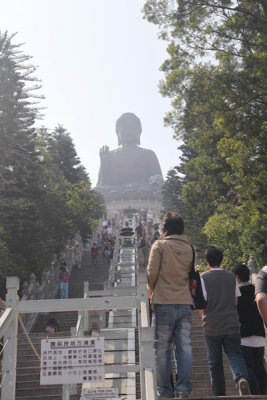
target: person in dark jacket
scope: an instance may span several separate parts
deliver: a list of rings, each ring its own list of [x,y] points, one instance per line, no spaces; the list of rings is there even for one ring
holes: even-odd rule
[[[264,365],[265,335],[265,331],[263,321],[258,311],[255,299],[255,287],[249,281],[250,272],[248,268],[245,264],[238,264],[231,270],[235,275],[238,282],[241,295],[238,299],[237,309],[241,326],[240,328],[241,338],[241,350],[246,362],[248,373],[248,379],[250,387],[250,391],[252,395],[262,395],[266,394],[266,373]]]

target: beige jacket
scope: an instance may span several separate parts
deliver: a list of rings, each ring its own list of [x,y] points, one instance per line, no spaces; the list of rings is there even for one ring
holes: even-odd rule
[[[164,239],[156,241],[153,245],[151,250],[147,269],[148,281],[148,287],[152,294],[151,304],[188,304],[193,305],[192,297],[189,290],[188,273],[191,269],[193,254],[187,239],[185,235],[170,235]]]

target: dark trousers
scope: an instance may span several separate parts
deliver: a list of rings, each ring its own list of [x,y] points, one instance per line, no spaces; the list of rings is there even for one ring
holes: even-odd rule
[[[248,380],[250,388],[250,393],[253,395],[262,395],[266,394],[266,373],[264,365],[264,347],[257,347],[241,346],[241,350],[246,363],[247,368],[248,372]]]
[[[225,383],[223,363],[223,356],[222,349],[224,348],[226,354],[227,354],[230,364],[230,368],[234,379],[237,385],[241,378],[245,378],[247,381],[247,371],[245,361],[242,355],[240,348],[240,334],[224,334],[226,335],[214,336],[204,336],[205,341],[207,350],[208,363],[210,371],[212,390],[214,396],[225,396]]]

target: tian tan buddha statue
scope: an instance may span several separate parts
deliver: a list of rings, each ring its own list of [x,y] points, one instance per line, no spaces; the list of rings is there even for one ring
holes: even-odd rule
[[[134,113],[124,113],[116,122],[116,131],[118,138],[118,148],[114,150],[110,151],[108,146],[104,146],[100,151],[100,158],[101,162],[96,190],[104,195],[105,198],[111,200],[119,200],[124,198],[141,199],[160,195],[163,180],[160,166],[156,154],[151,150],[140,147],[140,137],[142,130],[140,119]]]

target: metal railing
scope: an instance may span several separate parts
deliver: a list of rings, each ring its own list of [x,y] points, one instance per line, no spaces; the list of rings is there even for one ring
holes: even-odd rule
[[[84,281],[84,297],[68,299],[46,299],[42,298],[38,300],[29,296],[29,286],[36,291],[36,280],[32,276],[32,280],[25,290],[23,298],[19,300],[18,295],[19,281],[18,277],[8,277],[6,281],[7,292],[6,299],[6,309],[0,319],[0,337],[4,337],[3,356],[3,366],[1,390],[1,400],[15,400],[17,352],[18,320],[30,315],[36,316],[41,313],[78,311],[78,319],[75,327],[71,328],[71,337],[83,337],[91,334],[94,327],[93,320],[97,316],[100,324],[99,329],[104,327],[105,313],[112,313],[121,310],[137,312],[137,327],[133,324],[134,330],[137,328],[139,341],[138,345],[139,355],[139,363],[132,362],[128,364],[122,363],[105,364],[105,373],[112,374],[140,374],[142,400],[157,400],[154,345],[154,330],[150,325],[146,273],[138,271],[138,264],[136,243],[133,242],[133,248],[123,250],[122,241],[118,240],[113,259],[110,266],[109,285],[105,290],[89,291],[89,283]],[[120,278],[126,270],[126,276],[128,267],[132,277],[128,287],[120,286]],[[69,400],[74,385],[62,385],[62,399]],[[131,321],[136,325],[136,317]],[[133,254],[129,255],[130,250]]]
[[[23,284],[22,293],[22,300],[37,300],[42,299],[55,298],[57,292],[59,287],[58,273],[59,271],[56,265],[58,261],[56,256],[55,256],[49,267],[43,271],[40,283],[38,282],[36,277],[34,273],[31,274],[28,283],[26,280]],[[80,265],[84,247],[81,236],[77,233],[75,235],[73,240],[69,240],[66,245],[64,250],[61,254],[60,259],[64,259],[67,265],[70,272],[75,265]],[[37,314],[25,314],[21,317],[26,328],[27,332],[30,332],[35,323],[38,316]]]
[[[155,371],[154,338],[154,329],[150,327],[149,320],[149,310],[146,284],[147,280],[145,273],[133,271],[136,276],[136,285],[127,287],[115,287],[100,291],[89,291],[88,286],[88,282],[84,282],[84,298],[58,299],[25,300],[25,298],[19,301],[17,293],[19,286],[19,279],[16,277],[7,277],[6,285],[7,289],[6,304],[7,307],[0,319],[0,337],[4,336],[3,366],[1,400],[15,400],[16,376],[17,350],[18,324],[18,316],[36,313],[63,312],[70,311],[78,311],[78,318],[76,326],[71,331],[71,336],[80,337],[88,333],[90,325],[90,312],[108,312],[112,310],[128,310],[132,309],[137,310],[138,320],[139,354],[139,364],[117,364],[105,366],[105,373],[123,374],[140,372],[141,388],[141,400],[157,400]],[[70,399],[71,388],[69,385],[63,385],[62,395],[64,400]],[[119,251],[115,251],[115,257],[114,264],[117,263]]]

